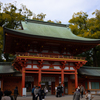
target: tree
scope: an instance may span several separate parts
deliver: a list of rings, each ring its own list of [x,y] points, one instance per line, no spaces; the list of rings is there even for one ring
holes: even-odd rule
[[[83,34],[84,34],[85,30],[87,30],[87,17],[88,17],[87,13],[81,12],[76,12],[78,13],[74,13],[72,17],[73,18],[69,20],[70,26],[69,26],[74,34],[78,35]]]
[[[96,11],[92,13],[95,14],[95,18],[90,18],[89,20],[87,13],[82,12],[74,13],[72,17],[73,18],[69,20],[70,25],[69,26],[74,34],[78,35],[79,36],[87,38],[91,38],[100,39],[100,10],[96,10]],[[86,51],[86,52],[81,54],[81,56],[86,56],[86,58],[88,62],[85,64],[87,65],[91,66],[89,65],[96,66],[100,66],[100,57],[98,57],[98,55],[100,56],[100,46],[96,46],[96,47],[90,50],[91,51]]]
[[[37,14],[33,14],[33,18],[32,19],[41,21],[45,21],[44,20],[46,16],[46,14],[41,13],[39,14],[35,15]],[[47,20],[47,22],[56,23],[62,24],[61,23],[61,21],[59,21],[55,20],[57,21]]]
[[[3,3],[0,2],[0,61],[2,61],[2,58],[1,54],[2,56],[3,44],[3,30],[2,26],[6,23],[8,22],[9,23],[5,26],[8,28],[16,29],[16,28],[20,29],[21,27],[20,22],[21,24],[21,20],[25,20],[26,17],[31,16],[32,16],[32,13],[25,5],[21,4],[21,8],[19,10],[16,6],[16,2],[13,3],[15,4],[9,3],[8,3],[3,6]],[[14,57],[10,54],[5,53],[4,56],[6,59],[6,61],[10,61],[11,56],[12,57]]]
[[[32,19],[37,20],[44,21],[44,19],[46,15],[46,14],[41,13],[37,15],[35,13]]]
[[[2,10],[4,11],[1,13],[2,17],[1,16],[2,20],[2,24],[0,21],[1,25],[5,22],[8,21],[9,22],[7,26],[9,28],[13,28],[13,29],[15,28],[19,28],[20,22],[21,20],[25,20],[23,18],[30,16],[32,16],[32,12],[28,9],[27,9],[25,5],[21,4],[21,8],[19,10],[16,6],[16,2],[15,1],[15,5],[10,3],[6,4],[5,5]]]

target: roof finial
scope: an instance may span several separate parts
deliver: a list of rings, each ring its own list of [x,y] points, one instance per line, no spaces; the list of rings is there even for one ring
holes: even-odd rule
[[[27,16],[25,19],[25,23],[27,24],[28,18]]]
[[[4,25],[3,23],[2,27],[4,27],[9,23],[6,18]]]

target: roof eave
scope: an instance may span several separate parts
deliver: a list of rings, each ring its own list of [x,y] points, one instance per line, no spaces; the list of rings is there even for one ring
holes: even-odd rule
[[[44,36],[32,35],[24,33],[23,33],[9,29],[10,28],[5,28],[4,26],[4,42],[5,40],[5,32],[9,32],[9,33],[17,35],[30,37],[39,38],[45,39],[56,40],[65,41],[72,42],[85,43],[90,43],[99,44],[100,42],[100,40],[90,41],[85,41],[87,40],[82,41],[82,40],[68,39],[60,38],[50,37]],[[5,46],[5,41],[4,44]]]

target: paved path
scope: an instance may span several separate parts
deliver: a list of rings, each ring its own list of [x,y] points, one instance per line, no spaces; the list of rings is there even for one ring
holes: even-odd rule
[[[46,96],[45,100],[73,100],[73,96],[71,95],[68,95],[58,98],[54,96]],[[17,100],[32,100],[32,96],[28,96],[26,97],[18,97]],[[92,96],[94,97],[93,100],[100,100],[100,95],[94,95],[96,96]],[[79,99],[82,100],[87,100],[85,98],[81,98],[83,99]]]

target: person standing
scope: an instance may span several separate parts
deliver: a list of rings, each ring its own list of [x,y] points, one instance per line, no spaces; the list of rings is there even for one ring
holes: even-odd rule
[[[44,98],[45,98],[48,91],[46,85],[44,88]]]
[[[5,91],[4,92],[4,96],[0,99],[3,100],[11,100],[10,96],[9,95],[9,91],[7,90]]]
[[[64,94],[64,86],[62,84],[61,89],[61,97],[63,92]]]
[[[34,90],[35,100],[37,100],[39,92],[38,86],[36,86],[36,88]]]
[[[90,90],[88,90],[85,96],[86,100],[92,100],[93,98],[90,92]]]
[[[83,98],[83,94],[85,90],[82,84],[80,87],[81,98]]]
[[[42,100],[41,95],[41,89],[39,85],[38,89],[39,93],[38,92],[39,100]]]
[[[10,95],[11,100],[14,100],[12,96],[11,97],[12,92],[11,91],[7,91],[9,92],[9,97]]]
[[[1,100],[2,96],[3,96],[3,92],[1,91],[1,87],[0,89],[0,100]]]
[[[80,93],[78,89],[75,90],[77,91],[75,91],[73,96],[73,100],[80,100]]]
[[[17,86],[14,90],[14,100],[17,100],[18,92],[18,88]]]
[[[35,91],[35,85],[32,89],[32,96],[33,98],[31,99],[35,100],[34,89]]]
[[[41,91],[41,96],[42,100],[44,100],[45,96],[44,88],[42,86]]]
[[[62,92],[60,83],[59,86],[57,88],[57,97],[61,97],[61,92]]]
[[[80,87],[78,85],[78,90],[80,93]]]

